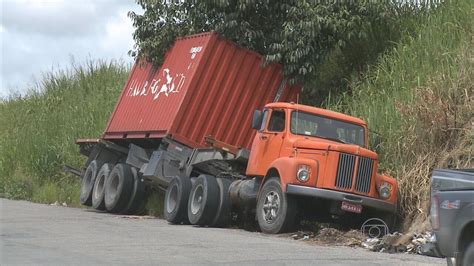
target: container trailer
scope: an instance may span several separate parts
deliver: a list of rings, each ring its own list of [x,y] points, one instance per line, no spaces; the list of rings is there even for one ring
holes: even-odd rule
[[[264,233],[279,233],[290,229],[296,218],[296,211],[302,207],[312,209],[312,204],[321,206],[333,215],[353,214],[362,218],[366,214],[388,217],[397,211],[397,181],[389,176],[377,173],[378,156],[368,149],[368,125],[358,118],[327,110],[295,103],[300,87],[289,84],[282,74],[282,65],[265,63],[262,56],[211,32],[179,38],[165,55],[162,65],[158,67],[142,59],[136,62],[124,87],[103,135],[97,139],[79,139],[75,142],[80,146],[80,152],[88,158],[82,171],[81,204],[115,213],[135,213],[142,207],[147,189],[165,189],[164,216],[171,223],[190,223],[194,225],[224,227],[228,225],[234,210],[246,210],[245,215],[253,215]]]

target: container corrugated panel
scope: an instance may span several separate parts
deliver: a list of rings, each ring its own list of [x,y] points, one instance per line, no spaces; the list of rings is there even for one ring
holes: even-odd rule
[[[167,136],[192,147],[205,147],[204,136],[212,136],[221,141],[240,147],[250,148],[255,132],[251,128],[251,118],[253,110],[262,108],[266,103],[277,101],[295,101],[299,88],[295,86],[289,86],[283,78],[281,65],[273,64],[263,67],[263,58],[259,54],[239,46],[215,33],[204,33],[178,39],[167,53],[161,67],[155,68],[149,63],[137,62],[134,66],[113,113],[103,137],[107,139],[119,139],[162,138]]]

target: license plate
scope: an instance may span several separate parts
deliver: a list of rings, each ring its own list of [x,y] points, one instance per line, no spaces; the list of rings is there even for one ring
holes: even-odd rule
[[[355,213],[361,213],[362,211],[362,205],[358,204],[354,204],[343,201],[341,207],[342,210]]]

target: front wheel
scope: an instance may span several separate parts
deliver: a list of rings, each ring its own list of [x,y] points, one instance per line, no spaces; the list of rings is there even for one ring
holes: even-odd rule
[[[273,234],[282,233],[290,229],[293,224],[294,224],[296,212],[296,204],[294,199],[290,196],[282,192],[280,181],[276,178],[272,178],[265,183],[259,195],[256,212],[257,218],[260,228],[264,233]]]

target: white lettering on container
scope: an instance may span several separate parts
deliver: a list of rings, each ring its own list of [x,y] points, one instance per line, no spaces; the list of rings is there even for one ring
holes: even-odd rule
[[[191,55],[191,59],[194,59],[197,53],[198,53],[202,51],[202,46],[198,46],[196,47],[192,47],[190,50]]]
[[[126,93],[127,96],[135,97],[140,96],[146,96],[150,93],[154,99],[152,100],[157,100],[162,93],[167,97],[173,93],[178,93],[184,85],[186,78],[184,74],[177,74],[173,76],[169,68],[165,68],[162,73],[163,77],[158,79],[153,79],[150,83],[146,81],[142,84],[135,79],[131,81]]]

